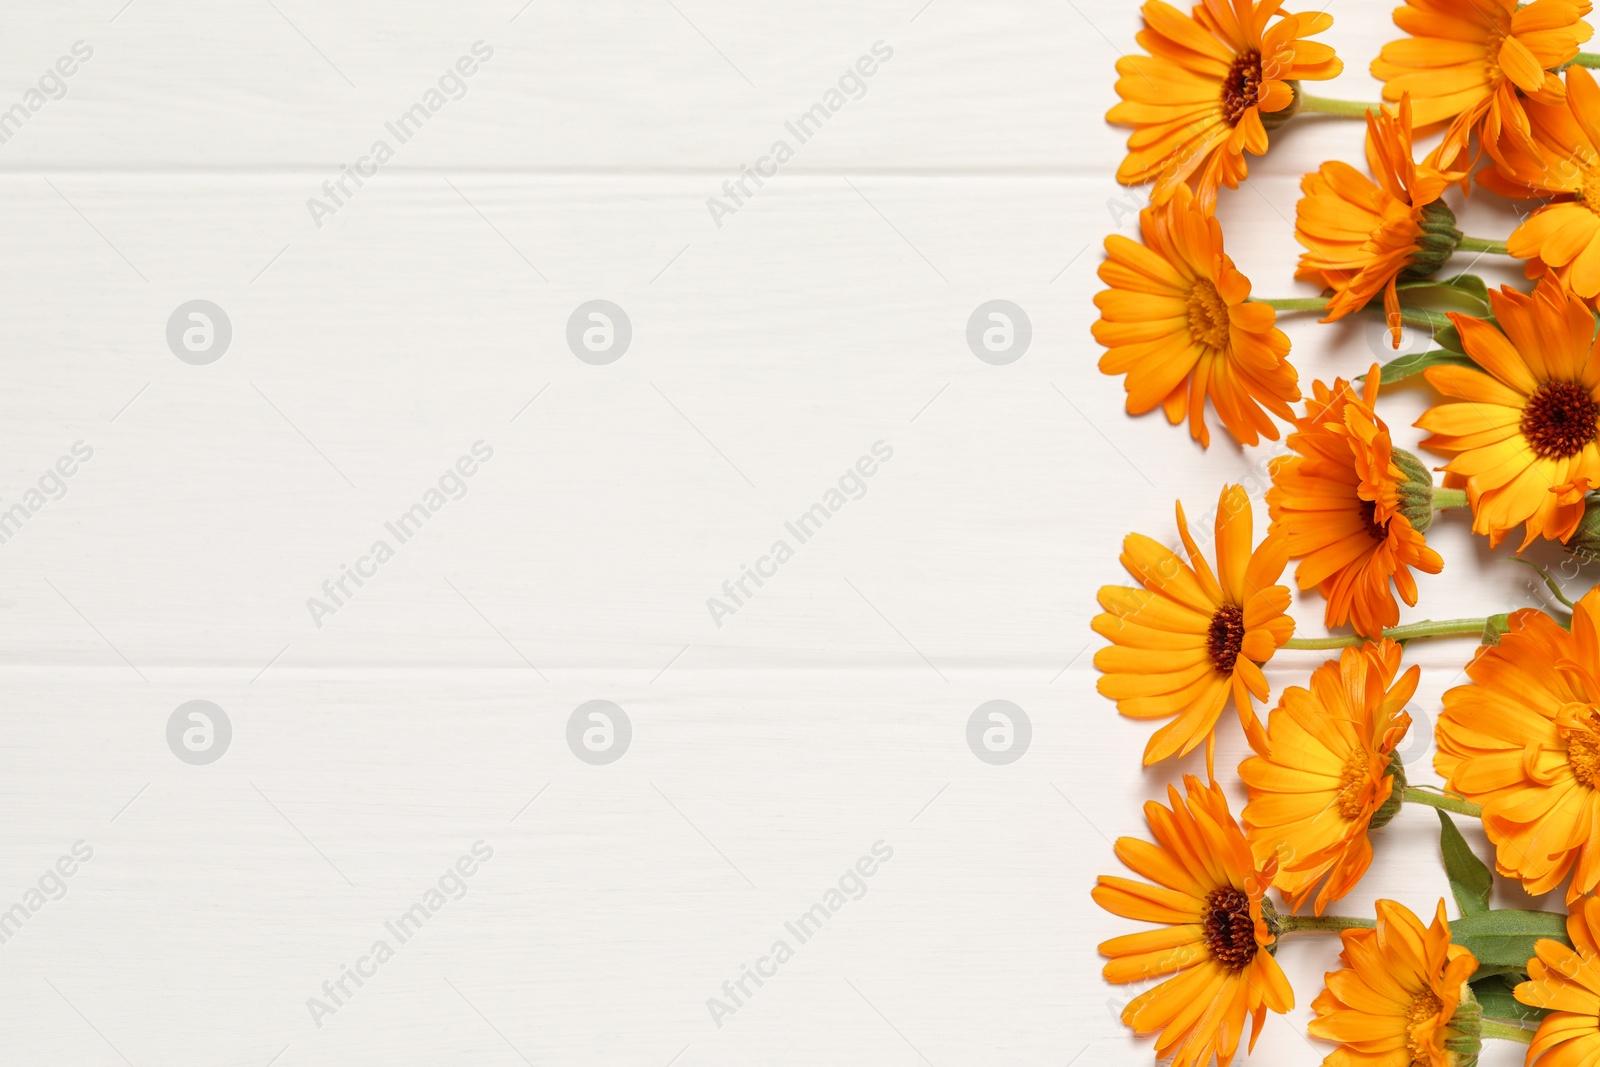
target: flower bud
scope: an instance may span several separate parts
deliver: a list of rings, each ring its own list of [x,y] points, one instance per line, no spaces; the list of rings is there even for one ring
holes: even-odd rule
[[[1269,132],[1282,126],[1299,111],[1301,104],[1301,95],[1298,81],[1292,81],[1285,82],[1290,87],[1292,94],[1291,104],[1281,110],[1274,112],[1259,112],[1259,117],[1264,129]]]
[[[1402,471],[1403,479],[1398,487],[1399,509],[1417,532],[1424,533],[1430,528],[1434,516],[1433,497],[1434,485],[1431,472],[1414,454],[1399,448],[1392,448],[1391,462]]]
[[[1458,248],[1464,236],[1456,226],[1456,215],[1441,199],[1425,206],[1422,210],[1421,233],[1417,240],[1417,249],[1398,276],[1402,281],[1432,276]]]
[[[1449,1067],[1475,1067],[1482,1044],[1482,1008],[1468,984],[1463,983],[1460,993],[1461,999],[1446,1031],[1445,1045]]]
[[[1594,498],[1585,499],[1585,511],[1575,530],[1564,546],[1567,552],[1584,564],[1600,557],[1600,507],[1594,506]]]

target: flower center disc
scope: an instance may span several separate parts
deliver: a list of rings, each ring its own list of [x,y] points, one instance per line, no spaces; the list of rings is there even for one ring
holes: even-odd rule
[[[1228,342],[1230,321],[1227,308],[1213,283],[1207,280],[1195,282],[1188,299],[1189,330],[1194,341],[1211,349],[1224,349]]]
[[[1600,213],[1600,165],[1594,160],[1590,160],[1582,169],[1580,187],[1575,193],[1575,200],[1593,212]]]
[[[1237,888],[1223,887],[1212,891],[1207,898],[1203,928],[1208,948],[1215,961],[1232,970],[1240,970],[1252,961],[1258,950],[1254,921],[1250,914],[1250,902],[1246,894]]]
[[[1581,785],[1593,787],[1597,771],[1600,771],[1600,740],[1592,733],[1586,731],[1571,733],[1567,739],[1567,757],[1575,777]]]
[[[1208,628],[1207,641],[1208,652],[1214,665],[1219,672],[1232,675],[1241,648],[1245,633],[1242,608],[1232,605],[1224,605],[1215,612]]]
[[[1491,89],[1498,87],[1505,77],[1498,58],[1507,35],[1503,29],[1496,28],[1489,32],[1486,43],[1484,65],[1486,82]]]
[[[1535,453],[1542,458],[1567,458],[1578,454],[1596,438],[1600,407],[1581,385],[1571,382],[1546,382],[1537,389],[1525,404],[1520,426],[1521,432]]]
[[[1369,768],[1368,761],[1364,754],[1358,751],[1351,754],[1341,773],[1340,788],[1337,798],[1337,809],[1341,817],[1348,821],[1355,821],[1367,813],[1367,806],[1365,802],[1366,786],[1369,779]]]
[[[1231,126],[1236,126],[1247,110],[1258,103],[1263,77],[1260,51],[1251,50],[1241,54],[1235,59],[1222,83],[1221,100],[1224,120]]]
[[[1416,1032],[1420,1027],[1437,1017],[1443,1008],[1443,1002],[1430,990],[1424,990],[1414,997],[1410,1009],[1408,1025],[1408,1050],[1412,1055],[1411,1065],[1428,1065],[1435,1061],[1426,1041]]]

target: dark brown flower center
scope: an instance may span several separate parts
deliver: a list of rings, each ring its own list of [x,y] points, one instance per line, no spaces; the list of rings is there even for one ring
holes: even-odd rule
[[[1214,889],[1206,898],[1203,925],[1206,944],[1213,958],[1225,967],[1237,971],[1248,965],[1258,952],[1255,923],[1250,913],[1250,900],[1244,892],[1234,887]]]
[[[1235,126],[1249,108],[1257,104],[1263,80],[1261,57],[1258,51],[1252,50],[1239,55],[1234,61],[1222,84],[1221,101],[1225,121],[1231,126]]]
[[[1214,614],[1208,627],[1207,644],[1209,654],[1214,665],[1220,673],[1232,675],[1245,635],[1245,628],[1242,608],[1229,604],[1221,607]]]
[[[1582,385],[1572,382],[1551,381],[1539,386],[1525,404],[1520,426],[1521,432],[1535,453],[1542,458],[1566,458],[1577,454],[1596,438],[1600,414],[1600,407]]]
[[[1379,523],[1375,521],[1375,511],[1376,505],[1374,501],[1360,500],[1358,504],[1360,515],[1365,525],[1366,532],[1374,541],[1384,541],[1387,537],[1387,523]]]
[[[1213,349],[1226,348],[1229,337],[1230,319],[1227,307],[1212,281],[1202,279],[1193,285],[1188,300],[1188,314],[1190,334],[1195,342]]]

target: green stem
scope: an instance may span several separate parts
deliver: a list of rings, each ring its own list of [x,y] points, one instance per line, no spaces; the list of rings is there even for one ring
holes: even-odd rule
[[[1580,52],[1573,61],[1573,65],[1581,66],[1591,68],[1600,68],[1600,54]]]
[[[1471,237],[1463,235],[1457,247],[1458,251],[1479,252],[1509,255],[1506,242]]]
[[[1301,91],[1297,91],[1298,111],[1361,119],[1365,119],[1368,110],[1377,111],[1381,105],[1361,102],[1337,100],[1315,96]]]
[[[1432,507],[1437,510],[1442,510],[1467,506],[1468,500],[1465,489],[1438,487],[1432,489]]]
[[[1278,917],[1280,933],[1285,934],[1304,931],[1335,932],[1351,929],[1372,929],[1376,926],[1373,920],[1351,917],[1329,915],[1319,916],[1300,916],[1289,914],[1283,914]]]
[[[1388,628],[1382,631],[1382,636],[1399,642],[1419,638],[1454,636],[1482,636],[1490,622],[1486,617],[1434,621],[1430,620]],[[1359,635],[1340,635],[1323,638],[1292,638],[1281,647],[1289,649],[1315,650],[1354,647],[1366,643],[1369,639]]]
[[[1495,1038],[1515,1041],[1524,1044],[1531,1044],[1535,1031],[1520,1026],[1496,1022],[1484,1018],[1481,1022],[1481,1036],[1485,1038]]]
[[[1282,298],[1272,299],[1251,297],[1251,302],[1263,303],[1279,311],[1325,311],[1328,303],[1326,298],[1319,297],[1297,298]]]
[[[1426,791],[1414,786],[1406,786],[1402,801],[1423,804],[1449,812],[1475,818],[1481,817],[1482,807],[1464,799],[1446,794]]]
[[[1327,309],[1328,299],[1321,297],[1287,298],[1266,298],[1250,297],[1251,302],[1261,303],[1283,312],[1321,312]],[[1414,327],[1436,331],[1450,327],[1451,322],[1445,313],[1416,307],[1402,307],[1400,311],[1402,323]],[[1472,250],[1505,252],[1504,244],[1466,239],[1460,247],[1467,248],[1470,240]],[[1364,310],[1382,315],[1385,311],[1379,302],[1367,306]]]
[[[1507,557],[1512,561],[1528,566],[1540,575],[1551,594],[1570,611],[1575,610],[1575,605],[1566,595],[1560,585],[1547,569],[1530,560],[1517,556]]]

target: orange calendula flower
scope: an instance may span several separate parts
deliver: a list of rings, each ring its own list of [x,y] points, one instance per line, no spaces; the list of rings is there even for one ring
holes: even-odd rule
[[[1104,674],[1097,686],[1102,694],[1115,700],[1120,714],[1137,719],[1175,719],[1153,734],[1142,757],[1146,765],[1189,752],[1205,740],[1209,766],[1214,750],[1214,728],[1231,693],[1246,734],[1261,733],[1251,699],[1267,700],[1269,689],[1260,667],[1293,635],[1294,622],[1287,614],[1291,592],[1277,582],[1288,560],[1281,540],[1269,535],[1252,553],[1253,521],[1250,501],[1242,486],[1224,488],[1217,507],[1215,526],[1217,569],[1215,575],[1190,534],[1181,503],[1177,507],[1177,524],[1189,562],[1148,536],[1129,534],[1120,560],[1144,587],[1102,586],[1098,599],[1105,612],[1093,618],[1093,629],[1113,643],[1095,653],[1095,664]]]
[[[1455,455],[1444,469],[1462,479],[1474,514],[1474,533],[1487,534],[1493,547],[1518,525],[1526,523],[1523,549],[1537,537],[1568,541],[1583,516],[1585,493],[1600,483],[1600,358],[1593,358],[1596,318],[1582,300],[1552,278],[1545,278],[1531,296],[1506,287],[1489,295],[1495,323],[1451,313],[1450,318],[1476,367],[1434,366],[1425,371],[1428,382],[1451,401],[1429,409],[1415,425],[1432,433],[1423,446]]]
[[[1128,141],[1129,154],[1118,169],[1117,180],[1130,185],[1154,180],[1153,202],[1162,203],[1192,178],[1200,203],[1209,211],[1220,183],[1234,189],[1247,174],[1244,151],[1260,156],[1269,148],[1267,131],[1291,116],[1296,94],[1291,82],[1334,78],[1343,69],[1331,46],[1304,39],[1331,27],[1333,18],[1325,13],[1284,14],[1279,0],[1202,0],[1188,15],[1160,0],[1149,0],[1142,9],[1145,27],[1136,38],[1149,55],[1127,55],[1118,60],[1116,90],[1122,101],[1106,115],[1109,122],[1134,127]]]
[[[1509,254],[1529,261],[1527,271],[1530,277],[1552,272],[1581,297],[1592,301],[1600,292],[1600,89],[1588,69],[1574,67],[1567,69],[1566,100],[1547,106],[1529,100],[1527,109],[1533,124],[1532,145],[1510,147],[1497,169],[1479,171],[1479,182],[1486,188],[1506,197],[1549,200],[1517,227],[1506,242]]]
[[[1596,630],[1600,590],[1592,590],[1576,604],[1570,632],[1536,609],[1514,612],[1499,645],[1480,649],[1466,671],[1472,683],[1447,690],[1436,730],[1436,768],[1451,790],[1482,806],[1484,830],[1496,849],[1496,868],[1502,876],[1519,878],[1531,895],[1550,893],[1572,872],[1568,903],[1600,887],[1600,848],[1591,843],[1600,823],[1600,634]]]
[[[1187,188],[1180,188],[1166,204],[1140,212],[1143,245],[1116,234],[1106,238],[1107,261],[1099,267],[1099,277],[1111,287],[1094,297],[1102,316],[1092,327],[1096,340],[1108,350],[1098,365],[1103,373],[1126,375],[1127,411],[1142,415],[1161,405],[1174,425],[1188,416],[1192,436],[1208,447],[1211,438],[1204,414],[1207,396],[1230,434],[1242,444],[1257,444],[1261,435],[1276,441],[1279,432],[1268,410],[1287,420],[1294,416],[1289,404],[1300,398],[1297,373],[1286,359],[1290,340],[1275,325],[1275,312],[1267,304],[1247,302],[1252,286],[1223,250],[1222,230],[1216,219],[1200,209]]]
[[[1172,1056],[1171,1067],[1206,1067],[1214,1057],[1226,1067],[1235,1055],[1247,1017],[1254,1016],[1249,1045],[1260,1035],[1267,1009],[1283,1014],[1293,1007],[1293,992],[1268,948],[1277,940],[1265,917],[1263,898],[1275,871],[1275,860],[1258,867],[1218,785],[1185,776],[1186,799],[1169,785],[1169,807],[1151,800],[1144,809],[1155,843],[1124,837],[1116,841],[1116,854],[1129,868],[1149,881],[1101,875],[1092,893],[1097,904],[1118,916],[1163,925],[1157,929],[1116,937],[1098,946],[1111,961],[1103,970],[1108,982],[1126,983],[1174,975],[1136,998],[1122,1012],[1122,1021],[1141,1035],[1161,1030],[1154,1049],[1158,1061]]]
[[[1298,430],[1286,439],[1293,455],[1276,458],[1271,465],[1272,486],[1266,494],[1273,533],[1283,536],[1290,558],[1299,560],[1295,577],[1301,589],[1317,588],[1326,599],[1325,620],[1330,629],[1350,623],[1361,635],[1376,636],[1399,621],[1399,610],[1391,584],[1409,606],[1417,603],[1417,588],[1409,568],[1438,574],[1443,559],[1425,543],[1424,533],[1432,519],[1432,477],[1415,457],[1393,446],[1387,426],[1374,411],[1380,383],[1379,366],[1373,365],[1361,394],[1340,378],[1330,387],[1317,381]]]
[[[1251,799],[1242,814],[1247,836],[1259,861],[1275,858],[1281,866],[1274,883],[1297,911],[1327,876],[1313,908],[1319,916],[1329,902],[1343,898],[1367,871],[1373,857],[1368,832],[1387,823],[1399,806],[1405,776],[1391,765],[1393,752],[1412,722],[1403,709],[1415,690],[1421,670],[1413,665],[1396,683],[1402,648],[1386,640],[1346,650],[1314,671],[1308,688],[1288,687],[1268,718],[1266,743],[1239,767]]]
[[[1565,925],[1572,947],[1546,938],[1535,943],[1536,957],[1528,962],[1528,979],[1515,988],[1515,999],[1530,1006],[1552,1010],[1540,1023],[1526,1057],[1527,1066],[1559,1067],[1590,1063],[1600,1058],[1600,938],[1600,899],[1589,897],[1573,902]]]
[[[1411,0],[1394,11],[1394,22],[1411,37],[1388,43],[1371,66],[1373,76],[1384,82],[1384,99],[1395,103],[1409,93],[1421,128],[1450,122],[1448,141],[1462,149],[1476,129],[1485,148],[1498,160],[1511,145],[1528,143],[1531,125],[1519,92],[1532,100],[1558,104],[1564,96],[1562,83],[1552,70],[1572,61],[1593,30],[1583,19],[1592,8],[1588,0],[1537,0],[1519,9],[1517,0]]]
[[[1418,164],[1413,157],[1411,103],[1405,96],[1396,114],[1368,111],[1366,157],[1374,182],[1343,161],[1329,161],[1302,179],[1303,196],[1297,207],[1296,239],[1308,250],[1301,255],[1295,276],[1334,290],[1322,322],[1332,322],[1364,307],[1381,292],[1395,347],[1399,346],[1401,334],[1397,281],[1434,274],[1460,243],[1453,213],[1440,199],[1447,186],[1464,178],[1468,171],[1449,169],[1456,155],[1452,150]]]
[[[1475,1052],[1480,1039],[1475,1018],[1459,1027],[1451,1025],[1479,961],[1466,949],[1452,943],[1442,899],[1432,925],[1425,927],[1417,916],[1393,900],[1376,901],[1376,929],[1342,930],[1341,970],[1326,973],[1326,987],[1312,1003],[1317,1016],[1307,1027],[1311,1035],[1343,1046],[1323,1062],[1340,1067],[1449,1067],[1461,1058],[1451,1055],[1463,1046]]]

